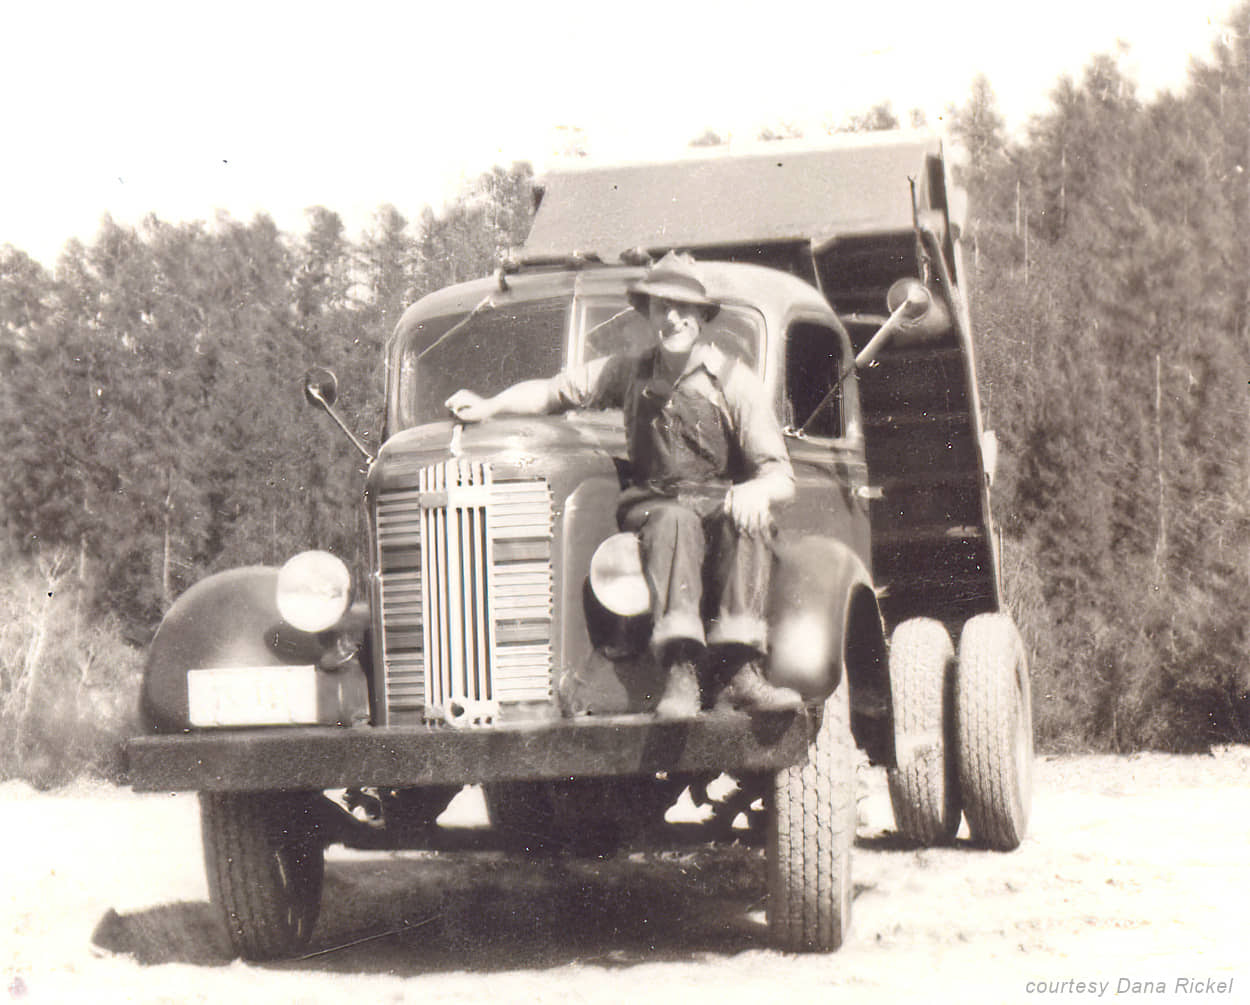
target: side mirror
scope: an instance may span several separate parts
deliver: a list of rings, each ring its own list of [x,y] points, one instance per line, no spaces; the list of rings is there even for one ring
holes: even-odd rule
[[[805,435],[807,427],[839,390],[846,379],[851,374],[872,364],[886,343],[897,338],[900,344],[907,345],[931,339],[948,331],[951,324],[949,311],[918,278],[904,277],[894,282],[887,292],[887,308],[891,312],[882,325],[857,354],[852,363],[836,377],[832,387],[806,421],[797,431],[797,435]]]
[[[312,405],[333,406],[337,399],[337,378],[333,371],[323,367],[316,367],[308,370],[304,377],[304,394],[307,401]]]
[[[322,408],[347,436],[353,445],[370,465],[375,460],[374,456],[362,442],[355,436],[335,410],[333,406],[337,399],[337,378],[331,370],[321,367],[315,367],[306,372],[303,383],[304,394],[307,401],[311,404]]]
[[[905,307],[897,329],[897,336],[900,342],[923,341],[943,334],[949,330],[951,323],[951,316],[944,303],[933,295],[919,280],[911,277],[905,277],[892,284],[887,293],[887,308],[892,314],[901,307]]]
[[[918,279],[906,277],[893,283],[887,294],[887,306],[891,313],[885,322],[855,358],[855,368],[863,368],[873,360],[887,342],[897,336],[901,345],[930,339],[947,331],[951,325],[949,312]]]

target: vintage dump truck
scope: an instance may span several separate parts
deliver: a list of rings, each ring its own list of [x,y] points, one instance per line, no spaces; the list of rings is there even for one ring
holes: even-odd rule
[[[529,240],[496,274],[431,293],[406,311],[387,347],[386,423],[363,485],[372,568],[356,582],[338,557],[310,550],[279,568],[249,567],[212,575],[174,602],[151,643],[142,693],[147,732],[127,744],[129,783],[137,790],[199,792],[209,889],[238,953],[253,959],[297,954],[308,943],[320,906],[325,847],[448,848],[457,844],[436,820],[462,786],[481,785],[494,830],[475,840],[538,854],[605,854],[628,843],[692,840],[664,817],[684,791],[711,814],[696,840],[759,840],[765,847],[770,932],[785,949],[827,951],[842,944],[850,917],[856,747],[887,769],[899,832],[923,845],[952,839],[964,814],[975,842],[1014,849],[1027,828],[1033,743],[1025,648],[1003,604],[989,494],[994,441],[982,429],[967,305],[960,290],[959,220],[940,140],[903,132],[737,152],[702,151],[672,162],[571,169],[543,179]],[[621,414],[607,410],[459,425],[445,411],[447,395],[465,385],[487,394],[654,338],[625,295],[649,262],[673,248],[694,254],[720,311],[704,335],[758,373],[784,428],[798,490],[779,512],[770,612],[769,675],[802,690],[800,711],[708,712],[674,720],[654,716],[659,669],[648,649],[649,603],[632,538],[620,532],[613,512],[629,470]],[[314,368],[304,381],[307,398],[334,417],[335,378]]]

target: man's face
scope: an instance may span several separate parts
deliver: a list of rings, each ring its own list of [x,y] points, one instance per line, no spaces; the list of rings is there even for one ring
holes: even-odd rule
[[[700,306],[651,296],[648,301],[648,319],[664,350],[676,353],[687,352],[692,348],[701,330],[703,310]]]

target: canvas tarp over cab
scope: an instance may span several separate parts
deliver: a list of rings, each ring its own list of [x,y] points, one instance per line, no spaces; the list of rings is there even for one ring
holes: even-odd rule
[[[858,351],[886,316],[886,290],[899,277],[927,275],[931,289],[948,300],[954,323],[948,335],[920,346],[891,345],[859,379],[871,479],[884,493],[872,506],[874,571],[887,620],[893,624],[915,615],[940,617],[953,625],[1001,603],[968,313],[958,287],[961,265],[958,250],[962,197],[949,184],[941,140],[929,133],[890,132],[836,136],[817,144],[789,141],[756,144],[749,152],[702,147],[672,161],[569,168],[549,173],[538,188],[536,220],[519,256],[524,263],[567,262],[571,255],[610,263],[637,249],[656,257],[671,249],[686,250],[698,258],[755,263],[792,272],[818,287],[842,318]]]

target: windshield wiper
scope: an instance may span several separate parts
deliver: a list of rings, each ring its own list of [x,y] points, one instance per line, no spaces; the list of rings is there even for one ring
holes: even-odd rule
[[[436,339],[417,355],[415,362],[419,362],[430,352],[462,328],[486,307],[495,308],[490,294],[488,294],[459,321]]]
[[[582,337],[583,343],[587,341],[591,335],[634,310],[633,306],[629,306],[586,331]]]

